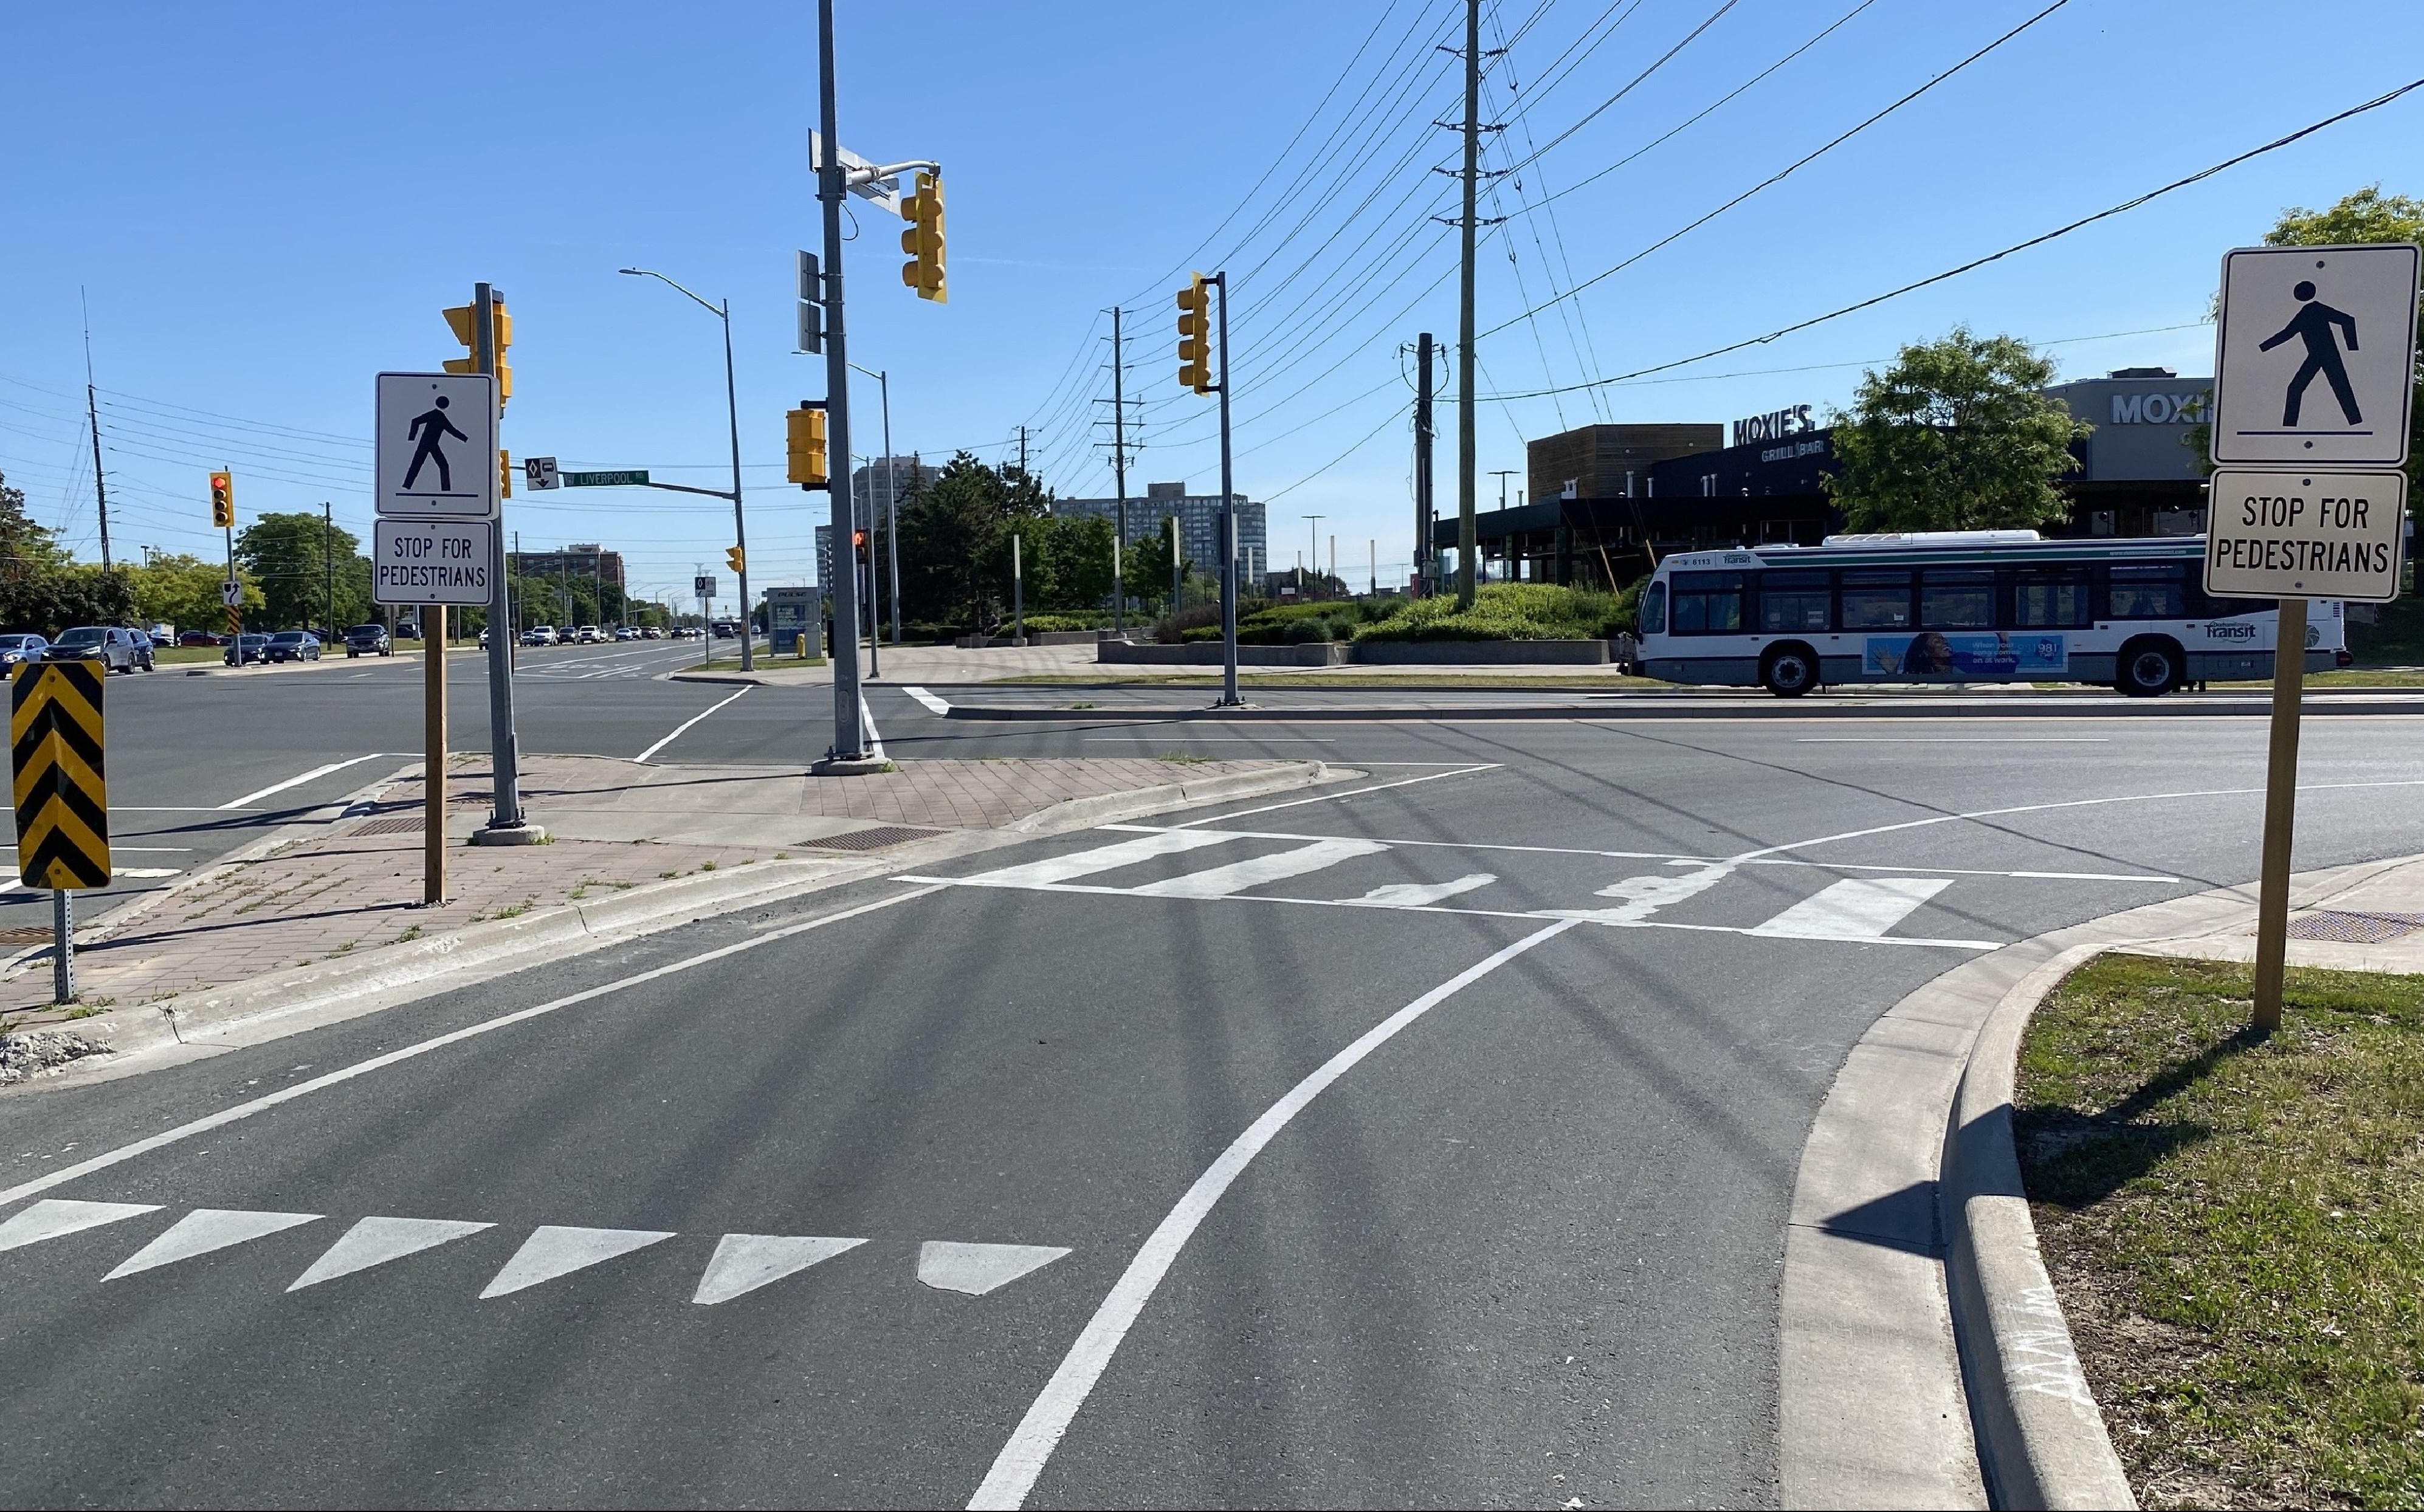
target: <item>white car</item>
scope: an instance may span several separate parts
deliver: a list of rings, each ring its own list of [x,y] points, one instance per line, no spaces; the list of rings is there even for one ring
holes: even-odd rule
[[[597,625],[584,625],[578,628],[573,638],[576,644],[587,645],[601,643],[604,638]]]
[[[521,637],[522,645],[529,646],[546,646],[557,644],[557,633],[552,626],[541,625],[525,631]]]

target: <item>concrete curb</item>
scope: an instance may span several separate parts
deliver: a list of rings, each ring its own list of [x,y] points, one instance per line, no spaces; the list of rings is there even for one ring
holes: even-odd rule
[[[164,1005],[176,1011],[174,1022],[149,1004],[104,1022],[118,1056],[79,1062],[66,1074],[15,1089],[36,1090],[147,1072],[351,1018],[699,920],[1074,829],[1359,777],[1317,761],[1295,761],[1272,770],[1064,801],[999,829],[949,832],[874,856],[773,861],[646,884],[591,900],[563,904],[329,961],[271,972],[247,982],[185,995]],[[265,851],[279,841],[273,836],[247,850]],[[238,865],[231,857],[212,872]]]
[[[1743,719],[1780,717],[1862,719],[1911,716],[2002,720],[2016,718],[2123,718],[2145,715],[2257,718],[2269,714],[2269,700],[2256,695],[2227,702],[2181,700],[2152,708],[2139,700],[2026,702],[2017,698],[2003,706],[1943,705],[1900,699],[1837,705],[1776,700],[1679,708],[1665,704],[1690,694],[1610,692],[1595,705],[1337,706],[1252,707],[1223,709],[1209,707],[1069,709],[1064,708],[952,704],[944,718],[983,722],[1116,724],[1486,720]],[[2352,700],[2307,706],[2307,718],[2424,714],[2424,700]]]
[[[2020,1181],[2011,1107],[2020,1039],[2036,1006],[2073,968],[2099,952],[2188,941],[2243,929],[2254,914],[2253,887],[2223,888],[2107,915],[1981,955],[1919,987],[1881,1016],[1846,1058],[1806,1141],[1794,1194],[1780,1285],[1778,1467],[1783,1504],[1797,1507],[1914,1506],[2099,1507],[2136,1504],[2083,1374],[2041,1256]],[[2292,880],[2292,907],[2316,907],[2386,870],[2424,857],[2403,857],[2304,873]]]

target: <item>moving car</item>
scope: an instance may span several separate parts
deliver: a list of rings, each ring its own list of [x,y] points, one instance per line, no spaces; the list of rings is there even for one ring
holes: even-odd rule
[[[102,662],[104,673],[121,671],[132,673],[143,664],[144,654],[136,638],[136,632],[123,628],[80,627],[66,630],[58,641],[46,646],[43,659],[50,661],[94,661]]]
[[[664,632],[661,627],[652,626],[644,627],[641,633],[643,639],[654,640],[663,638]]]
[[[156,643],[149,630],[137,628],[130,632],[137,647],[137,668],[146,673],[156,669]]]
[[[712,629],[713,637],[720,639],[736,638],[737,628],[734,622],[726,620],[719,620],[714,622]]]
[[[377,624],[364,624],[348,629],[343,636],[347,658],[364,655],[392,656],[393,652],[392,640],[384,627]]]
[[[574,637],[576,644],[599,644],[604,638],[596,625],[584,625],[578,628]]]
[[[557,633],[552,626],[540,625],[524,631],[521,637],[522,644],[527,646],[546,646],[557,644]]]
[[[23,662],[42,661],[48,643],[44,636],[31,633],[0,634],[0,666],[13,666]]]
[[[637,628],[630,626],[618,626],[614,632],[614,639],[618,642],[630,642],[641,639],[641,633]]]
[[[285,630],[270,634],[264,645],[264,660],[273,662],[288,661],[318,661],[321,657],[321,643],[316,635],[307,630]]]
[[[250,662],[266,661],[267,635],[259,633],[242,633],[230,638],[223,655],[224,663],[231,666],[241,666]]]

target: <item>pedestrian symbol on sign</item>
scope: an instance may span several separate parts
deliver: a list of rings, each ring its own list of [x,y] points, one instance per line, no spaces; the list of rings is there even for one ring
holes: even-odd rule
[[[413,420],[407,437],[408,440],[417,439],[417,447],[403,483],[404,489],[411,489],[426,462],[435,460],[439,472],[439,491],[452,492],[451,470],[442,445],[441,436],[451,436],[459,440],[469,440],[468,437],[454,426],[445,414],[449,400],[441,394],[435,401],[435,406]]]
[[[486,374],[382,373],[376,378],[375,512],[382,517],[445,518],[496,518],[504,477],[504,459],[486,460],[497,454],[495,377]]]
[[[2270,351],[2295,337],[2303,339],[2307,357],[2288,388],[2282,424],[2286,427],[2297,427],[2304,392],[2318,374],[2325,378],[2350,426],[2360,424],[2362,419],[2335,335],[2335,327],[2344,334],[2349,352],[2359,350],[2356,326],[2352,317],[2320,301],[2316,283],[2302,279],[2293,290],[2294,297],[2302,302],[2300,310],[2281,330],[2259,344],[2259,351]]]

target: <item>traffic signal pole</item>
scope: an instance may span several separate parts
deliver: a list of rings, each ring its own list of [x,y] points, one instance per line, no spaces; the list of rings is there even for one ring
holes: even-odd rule
[[[1233,490],[1231,436],[1231,382],[1226,321],[1228,299],[1224,270],[1206,280],[1220,288],[1218,343],[1220,380],[1218,386],[1220,412],[1221,504],[1220,522],[1222,558],[1221,613],[1223,649],[1223,693],[1218,707],[1237,708],[1244,704],[1238,691],[1237,641],[1238,536]]]
[[[850,367],[847,358],[843,291],[843,211],[848,177],[839,158],[833,0],[818,0],[818,19],[821,55],[819,74],[822,159],[819,166],[819,197],[822,213],[826,329],[828,455],[841,459],[841,485],[830,488],[831,529],[837,570],[832,585],[835,622],[850,629],[847,655],[837,635],[833,648],[834,729],[831,748],[820,770],[840,772],[881,770],[867,750],[861,715],[861,692],[856,644],[858,623],[857,573],[852,543],[855,513],[853,492],[848,482],[850,445],[848,393]]]
[[[518,753],[513,681],[514,661],[511,602],[502,501],[498,519],[491,531],[491,596],[488,608],[488,696],[494,805],[490,823],[474,836],[481,844],[525,844],[542,841],[545,831],[527,822],[518,795]],[[476,371],[493,375],[498,372],[497,297],[492,285],[482,281],[475,286],[474,322]],[[438,671],[439,698],[443,698],[443,641],[429,655]],[[438,861],[439,898],[443,889],[442,858]],[[439,610],[439,625],[444,625],[444,610]],[[503,394],[499,384],[500,412]]]
[[[1459,433],[1459,565],[1457,589],[1459,610],[1470,608],[1475,599],[1477,544],[1476,495],[1476,407],[1475,390],[1476,203],[1479,156],[1478,88],[1479,85],[1479,0],[1467,0],[1462,179],[1462,212],[1460,220],[1459,330],[1457,377]]]

